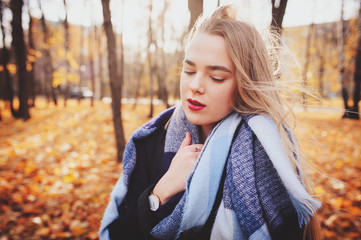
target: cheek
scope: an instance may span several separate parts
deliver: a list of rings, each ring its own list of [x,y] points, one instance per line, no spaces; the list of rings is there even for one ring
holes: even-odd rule
[[[235,102],[233,97],[232,97],[229,102],[229,106],[230,110],[234,110],[235,108]]]
[[[229,88],[224,90],[225,91],[220,91],[224,94],[222,94],[224,103],[230,108],[233,108],[234,104],[235,88],[235,86],[230,86]]]
[[[182,97],[182,93],[186,93],[186,92],[189,88],[189,78],[186,74],[182,73],[180,79],[180,92]]]
[[[235,100],[236,98],[235,97],[237,93],[236,88],[235,86],[230,92],[229,95],[230,93],[229,102],[231,103],[232,107],[235,105]]]
[[[187,96],[188,86],[186,79],[182,78],[181,77],[180,84],[180,90],[179,88],[180,94],[180,98],[181,102],[184,102]]]
[[[227,111],[231,110],[232,109],[233,109],[234,102],[232,94],[234,92],[231,92],[224,100],[224,104],[226,107]]]

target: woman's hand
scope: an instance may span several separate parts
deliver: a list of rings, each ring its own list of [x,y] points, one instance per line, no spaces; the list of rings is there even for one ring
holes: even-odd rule
[[[174,157],[168,170],[165,174],[159,181],[154,188],[153,193],[159,197],[161,204],[163,204],[169,200],[172,197],[178,193],[185,190],[186,182],[187,179],[194,167],[197,161],[198,156],[203,146],[202,144],[198,144],[190,145],[191,141],[191,136],[189,132],[187,132],[185,138],[182,143],[177,153]]]

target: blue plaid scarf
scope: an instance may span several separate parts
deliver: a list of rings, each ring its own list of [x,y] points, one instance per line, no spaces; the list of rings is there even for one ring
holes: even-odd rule
[[[197,164],[187,180],[185,193],[171,214],[156,225],[151,232],[152,236],[157,239],[176,239],[186,232],[200,230],[208,219],[214,203],[224,168],[227,172],[224,184],[222,201],[219,207],[211,233],[211,239],[270,239],[274,234],[288,220],[283,209],[292,209],[297,214],[299,225],[304,225],[320,206],[319,202],[311,197],[305,190],[298,176],[294,173],[285,151],[276,125],[268,118],[260,115],[242,116],[236,113],[232,113],[215,126],[210,133],[199,156]],[[100,239],[109,239],[107,226],[118,217],[117,209],[126,195],[130,177],[136,162],[134,139],[145,137],[164,125],[165,120],[171,118],[166,135],[164,154],[166,156],[174,155],[177,151],[187,130],[192,136],[192,144],[199,143],[199,137],[198,128],[187,120],[181,108],[178,114],[173,114],[174,109],[169,109],[139,129],[134,133],[127,146],[124,155],[124,166],[122,176],[116,185],[112,193],[110,202],[105,212],[100,230]]]

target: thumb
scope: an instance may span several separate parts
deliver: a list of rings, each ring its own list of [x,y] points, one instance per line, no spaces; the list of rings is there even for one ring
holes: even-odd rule
[[[183,140],[181,145],[180,148],[182,148],[191,144],[191,136],[189,132],[187,132],[185,136],[184,140]]]

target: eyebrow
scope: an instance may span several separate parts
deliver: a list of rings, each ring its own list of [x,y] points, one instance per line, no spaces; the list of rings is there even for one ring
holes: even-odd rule
[[[216,65],[212,65],[210,66],[206,66],[207,69],[214,70],[220,70],[225,72],[232,73],[232,71],[227,68],[223,66]],[[184,62],[191,66],[196,66],[196,64],[190,60],[189,59],[185,59]]]

